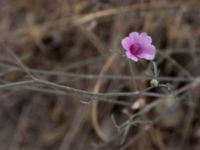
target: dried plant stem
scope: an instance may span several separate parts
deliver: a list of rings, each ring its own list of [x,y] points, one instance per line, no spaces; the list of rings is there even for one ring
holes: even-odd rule
[[[145,126],[143,130],[134,137],[128,141],[125,145],[120,148],[120,150],[124,150],[125,149],[133,143],[144,134],[152,128],[154,124],[158,122],[163,116],[164,118],[166,114],[167,116],[169,112],[173,110],[173,109],[177,106],[173,104],[167,108],[164,110],[163,110],[161,114],[152,121],[153,122]],[[182,95],[182,96],[176,98],[176,103],[186,97],[186,95]]]
[[[167,59],[173,64],[183,73],[188,77],[191,77],[190,73],[185,69],[178,63],[169,55],[168,55],[161,51],[158,51],[158,53],[162,56]]]
[[[104,141],[108,140],[107,139],[106,135],[105,134],[100,127],[98,121],[98,116],[97,118],[98,114],[97,108],[98,106],[98,101],[94,101],[92,104],[92,114],[91,112],[92,118],[92,122],[95,130],[98,136]],[[106,73],[116,58],[116,55],[112,55],[105,64],[102,69],[100,73],[100,75],[102,75]],[[93,91],[94,93],[99,92],[100,88],[101,87],[103,83],[101,79],[98,79],[96,83]]]
[[[34,78],[34,77],[29,70],[23,63],[15,54],[15,53],[10,50],[5,44],[1,43],[1,44],[8,54],[12,57],[13,57],[14,61],[15,59],[16,64],[17,64],[23,69],[25,73],[28,73],[26,74],[32,78]]]
[[[134,75],[134,77],[126,75],[121,76],[119,75],[108,75],[90,74],[80,74],[74,73],[64,72],[60,70],[56,70],[52,71],[47,70],[31,69],[29,67],[30,72],[35,74],[47,76],[54,75],[60,76],[64,76],[70,78],[76,78],[80,80],[82,79],[87,80],[99,80],[97,79],[106,80],[150,80],[153,78],[149,76],[142,76]],[[164,81],[181,82],[188,82],[192,81],[199,80],[200,78],[199,76],[195,77],[188,77],[190,78],[182,77],[174,77],[160,76],[156,78],[160,81]],[[10,70],[5,72],[1,74],[0,74],[1,76],[11,72],[12,71],[24,71],[18,67],[9,65],[1,64],[0,65],[1,66],[5,67],[10,68]]]
[[[135,66],[133,65],[132,64],[131,60],[128,60],[130,70],[132,78],[133,78],[133,80],[131,80],[135,91],[136,90],[137,92],[138,89],[137,82],[135,78],[134,79],[135,74],[134,75]],[[133,68],[134,66],[134,70]]]
[[[35,83],[35,81],[33,80],[25,80],[27,81],[22,81],[10,83],[5,84],[1,85],[0,84],[0,89],[11,88],[13,87],[25,85]]]
[[[92,100],[92,120],[94,127],[95,131],[96,131],[98,136],[104,141],[108,141],[107,140],[106,134],[102,131],[98,122],[98,110],[97,112],[98,101],[101,101],[110,102],[126,106],[130,106],[130,103],[126,103],[126,102],[109,99],[107,98],[109,97],[120,96],[143,96],[141,95],[159,97],[172,96],[171,94],[164,95],[152,93],[144,91],[127,92],[119,93],[121,92],[111,93],[101,93],[99,92],[104,82],[103,81],[103,77],[112,77],[110,76],[106,76],[104,75],[109,69],[112,65],[115,59],[116,59],[116,55],[115,54],[111,55],[107,62],[106,63],[103,67],[100,73],[100,75],[96,76],[94,76],[98,79],[92,92],[79,89],[68,86],[55,83],[41,79],[34,74],[32,73],[38,73],[37,70],[32,70],[25,66],[21,60],[10,50],[5,46],[3,44],[3,48],[5,48],[6,52],[13,58],[16,63],[30,78],[30,80],[21,81],[12,83],[6,83],[2,85],[0,85],[0,89],[2,89],[20,86],[22,87],[27,85],[28,84],[39,84],[58,89],[69,92],[70,94],[74,94],[80,96],[81,96],[94,100],[93,102]],[[178,95],[186,91],[191,88],[196,88],[200,83],[200,78],[192,78],[184,68],[174,63],[177,67],[185,73],[189,78],[190,79],[182,79],[182,81],[192,81],[192,82],[181,88],[173,92],[173,96],[177,96]],[[155,103],[150,104],[140,112],[135,114],[130,118],[131,120],[137,116],[141,115],[147,112],[153,107],[159,103],[158,101],[155,101]],[[142,134],[151,128],[153,126],[147,126]],[[124,147],[126,147],[133,142],[135,141],[133,140],[129,141]],[[124,123],[123,126],[126,126],[130,123],[130,119],[129,121]],[[73,73],[72,77],[81,77],[81,75],[74,75]],[[134,78],[130,77],[125,78],[127,79],[134,80],[132,79]],[[89,79],[89,76],[83,75],[84,78],[88,77]],[[125,139],[127,134],[125,132],[124,139]],[[157,122],[157,118],[154,122],[154,123]],[[170,59],[172,58],[168,57],[166,58],[172,60]],[[44,72],[48,74],[50,72]],[[113,79],[116,76],[112,76]],[[139,136],[137,136],[133,139],[135,139]],[[41,91],[42,89],[37,88]],[[128,129],[125,131],[128,132]],[[49,92],[48,89],[47,92]]]

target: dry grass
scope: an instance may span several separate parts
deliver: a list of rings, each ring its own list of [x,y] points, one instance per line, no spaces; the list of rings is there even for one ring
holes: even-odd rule
[[[15,1],[9,0],[0,0],[0,54],[0,150],[19,150],[24,149],[51,150],[82,150],[95,149],[114,150],[118,149],[151,150],[195,150],[200,149],[200,142],[199,95],[200,73],[199,69],[200,61],[199,57],[200,51],[200,2],[196,0],[154,0],[150,1],[114,0],[104,1],[90,0],[19,0]],[[158,50],[156,60],[160,73],[158,79],[163,87],[149,88],[149,81],[153,77],[149,76],[150,68],[149,62],[141,61],[137,63],[129,62],[121,53],[120,40],[131,31],[144,31],[150,34]],[[165,89],[169,84],[172,89],[172,94]]]

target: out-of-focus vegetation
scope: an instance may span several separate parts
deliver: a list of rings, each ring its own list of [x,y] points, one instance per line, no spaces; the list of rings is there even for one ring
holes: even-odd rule
[[[114,150],[118,149],[139,150],[200,150],[200,122],[199,113],[200,95],[199,91],[200,77],[200,61],[199,57],[200,51],[200,0],[83,0],[0,0],[0,150],[58,150],[84,150],[93,149]],[[160,71],[158,79],[161,84],[166,86],[151,89],[138,95],[134,85],[136,85],[138,91],[142,91],[150,86],[149,82],[152,77],[149,72],[151,67],[147,61],[134,62],[130,63],[124,55],[120,45],[121,39],[133,31],[146,32],[152,36],[153,42],[157,48],[156,62]],[[168,85],[172,91],[167,90]]]

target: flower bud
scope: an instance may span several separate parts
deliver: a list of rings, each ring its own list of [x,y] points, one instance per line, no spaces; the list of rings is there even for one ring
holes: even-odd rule
[[[150,81],[150,85],[153,87],[157,87],[159,85],[159,81],[155,79],[153,79]]]

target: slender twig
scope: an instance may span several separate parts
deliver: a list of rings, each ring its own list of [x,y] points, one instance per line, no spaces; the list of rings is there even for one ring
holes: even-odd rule
[[[191,77],[191,74],[184,68],[178,63],[175,61],[177,60],[175,60],[169,55],[168,55],[162,51],[158,51],[159,54],[167,59],[173,64],[181,71],[188,77]]]
[[[25,85],[35,83],[35,81],[33,80],[29,80],[25,81],[22,81],[10,83],[5,84],[1,85],[3,84],[0,85],[0,89],[11,88],[13,87]]]
[[[33,82],[34,80],[34,82],[46,85],[53,87],[59,88],[65,90],[75,93],[83,95],[96,96],[122,96],[122,95],[126,96],[143,95],[150,96],[163,97],[163,95],[161,95],[153,93],[146,93],[144,92],[142,93],[139,91],[127,93],[92,93],[87,91],[74,88],[64,85],[62,85],[47,81],[40,79],[32,75],[32,73],[30,71],[21,61],[13,52],[6,47],[6,51],[11,55],[20,66],[27,74],[28,75],[32,78],[33,81],[30,82]],[[8,87],[6,86],[12,87],[12,83],[11,85],[7,85],[7,86],[5,85],[1,87]],[[31,81],[27,81],[29,82]]]
[[[155,123],[156,123],[162,118],[169,114],[169,112],[173,110],[177,105],[174,105],[174,102],[173,104],[161,112],[161,114],[157,117],[149,124],[145,126],[143,130],[130,140],[123,146],[119,149],[122,150],[126,149],[129,145],[131,145],[133,143],[144,134],[152,128]],[[187,96],[185,95],[181,95],[183,96],[177,97],[175,102],[177,103],[181,100]]]
[[[15,54],[15,53],[10,50],[5,44],[1,43],[1,44],[6,52],[12,57],[15,61],[24,71],[24,72],[28,73],[26,74],[32,78],[34,78],[34,77],[27,67],[23,64],[23,63]]]
[[[129,67],[132,79],[133,80],[131,80],[135,91],[139,90],[138,89],[137,82],[135,78],[133,77],[135,76],[134,72],[135,68],[133,71],[133,66],[134,68],[136,67],[132,65],[131,60],[128,60]]]
[[[100,79],[107,80],[150,80],[153,78],[150,76],[142,76],[134,75],[134,77],[125,75],[106,75],[88,74],[81,74],[66,72],[61,71],[63,70],[50,70],[52,71],[47,70],[33,69],[29,69],[32,73],[40,75],[39,74],[50,76],[51,75],[66,76],[64,77],[74,78],[92,80],[96,80],[100,78]],[[164,81],[181,82],[187,82],[199,80],[200,78],[199,76],[195,77],[185,78],[187,77],[172,77],[160,76],[156,78],[160,81]],[[12,70],[15,71],[20,71],[22,70],[18,67],[9,65],[3,65],[4,67],[13,68]]]

